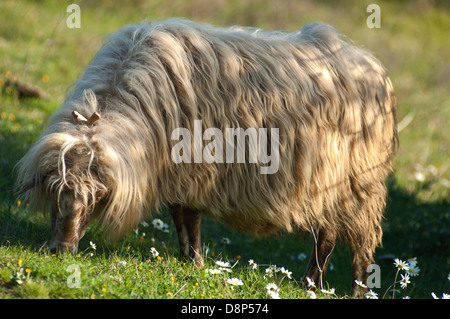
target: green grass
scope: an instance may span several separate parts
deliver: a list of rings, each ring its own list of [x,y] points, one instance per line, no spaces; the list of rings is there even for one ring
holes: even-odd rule
[[[396,272],[391,256],[398,258],[418,257],[419,276],[412,277],[407,289],[396,294],[396,298],[406,295],[416,298],[431,298],[431,291],[440,297],[450,291],[450,283],[447,277],[450,273],[450,143],[450,48],[447,43],[450,26],[450,7],[445,2],[435,1],[435,5],[412,1],[381,1],[381,29],[366,28],[366,6],[373,1],[314,2],[280,1],[281,5],[267,0],[211,1],[133,1],[123,6],[105,1],[77,1],[81,8],[81,29],[68,29],[65,24],[66,8],[72,1],[21,1],[0,2],[0,79],[11,77],[36,84],[51,94],[51,100],[20,99],[4,87],[0,87],[0,298],[267,298],[266,285],[272,282],[278,284],[281,298],[307,298],[306,290],[298,287],[309,258],[300,262],[297,257],[301,252],[310,257],[312,240],[295,234],[282,234],[278,237],[257,240],[236,232],[219,223],[204,218],[202,230],[206,262],[205,270],[199,270],[179,260],[175,229],[166,213],[160,216],[169,226],[169,234],[141,226],[138,237],[133,233],[114,244],[105,242],[101,230],[93,225],[80,243],[80,254],[52,257],[46,248],[51,233],[45,217],[27,215],[26,203],[18,203],[10,191],[14,181],[13,167],[43,130],[47,119],[63,100],[68,86],[77,79],[100,46],[105,36],[124,25],[148,19],[159,20],[175,16],[222,25],[242,24],[271,29],[296,30],[306,23],[318,20],[330,23],[361,45],[371,50],[387,66],[399,100],[398,113],[399,122],[409,115],[413,119],[400,133],[400,147],[394,174],[389,182],[389,201],[385,217],[383,247],[376,251],[376,262],[381,268],[381,289],[373,289],[381,297],[394,280]],[[318,298],[343,297],[350,294],[351,271],[348,248],[338,243],[331,258],[332,269],[328,271],[326,280],[329,287],[336,288],[336,296],[318,294]],[[79,265],[81,288],[69,288],[66,281],[73,273],[66,271],[69,265]],[[292,280],[278,272],[274,278],[265,278],[265,270],[270,264],[292,270]],[[215,260],[223,260],[235,265],[231,273],[212,275],[207,269],[217,268]],[[243,281],[243,286],[233,286],[225,279],[234,277]],[[253,259],[259,266],[257,270],[248,269],[248,259]],[[159,251],[159,258],[152,257],[151,246]],[[222,237],[230,238],[231,244],[221,244]],[[89,241],[96,243],[96,251],[90,247]]]

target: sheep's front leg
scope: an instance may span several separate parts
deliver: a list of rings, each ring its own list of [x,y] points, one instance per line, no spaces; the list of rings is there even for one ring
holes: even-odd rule
[[[201,247],[201,215],[199,211],[184,207],[178,206],[170,206],[169,211],[173,219],[177,231],[180,247],[181,256],[187,259],[192,259],[197,267],[202,268],[204,264]]]
[[[173,206],[169,206],[168,209],[169,212],[172,217],[176,229],[179,242],[180,252],[181,257],[187,259],[189,258],[189,239],[188,235],[187,230],[184,224],[183,212],[183,208],[178,205]]]
[[[195,265],[200,268],[203,268],[204,262],[202,254],[201,243],[201,216],[200,212],[192,209],[184,208],[183,215],[184,220],[184,224],[186,228],[189,240],[189,255],[193,260]]]

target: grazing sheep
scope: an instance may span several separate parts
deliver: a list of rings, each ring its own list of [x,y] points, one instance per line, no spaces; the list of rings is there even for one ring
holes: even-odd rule
[[[203,264],[200,236],[201,215],[224,221],[236,229],[257,236],[267,236],[282,230],[298,230],[312,233],[316,242],[305,277],[321,283],[337,237],[350,245],[353,270],[353,295],[361,294],[354,280],[367,281],[366,267],[373,261],[373,252],[382,239],[381,221],[387,193],[385,179],[391,171],[397,143],[396,108],[393,88],[384,68],[370,53],[352,45],[330,26],[314,22],[293,33],[271,32],[239,27],[219,28],[180,19],[171,19],[164,22],[126,26],[110,37],[94,58],[62,106],[51,118],[47,129],[19,163],[17,187],[35,211],[45,211],[49,205],[52,233],[50,250],[75,251],[89,221],[94,217],[105,225],[116,239],[166,204],[177,228],[181,252],[199,266]],[[261,169],[273,164],[276,170],[264,173]],[[239,133],[227,138],[229,128]],[[260,154],[269,154],[271,149],[271,163]],[[187,131],[193,139],[180,136]]]

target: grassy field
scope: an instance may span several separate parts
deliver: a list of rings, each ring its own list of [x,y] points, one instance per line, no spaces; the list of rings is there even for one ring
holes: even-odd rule
[[[256,240],[207,219],[203,220],[202,236],[205,247],[206,267],[202,271],[179,260],[175,229],[167,215],[156,216],[168,225],[168,233],[154,228],[151,221],[115,244],[105,242],[101,230],[93,224],[80,243],[80,254],[52,257],[46,247],[51,233],[45,217],[27,215],[27,203],[20,203],[12,194],[14,179],[13,167],[43,130],[48,117],[63,101],[68,85],[78,78],[107,35],[124,25],[148,19],[157,20],[178,16],[219,25],[244,25],[292,31],[311,21],[328,22],[361,45],[371,50],[388,68],[399,102],[398,111],[400,146],[394,173],[389,182],[389,201],[385,217],[383,247],[378,249],[375,258],[381,270],[381,288],[373,288],[380,298],[393,298],[393,291],[389,291],[397,273],[393,260],[417,257],[418,276],[411,276],[409,285],[403,290],[397,282],[394,297],[432,298],[432,291],[439,297],[450,291],[450,49],[448,38],[450,27],[450,4],[442,1],[383,1],[377,1],[381,9],[381,29],[369,29],[366,24],[366,6],[374,1],[334,1],[205,0],[183,1],[134,0],[125,4],[107,1],[77,1],[81,9],[81,29],[68,29],[66,7],[73,1],[0,1],[0,298],[270,298],[266,285],[276,283],[280,298],[310,298],[307,290],[299,287],[312,248],[312,240],[295,234],[281,234],[276,238]],[[316,292],[317,298],[340,298],[350,294],[351,271],[348,249],[339,243],[333,253],[325,288],[335,288],[335,294]],[[50,101],[18,97],[15,91],[3,85],[10,79],[19,79],[39,86],[51,95]],[[220,268],[216,261],[228,262],[232,272],[213,273]],[[271,265],[277,265],[278,273],[270,274]],[[247,262],[252,258],[257,265],[256,270]]]

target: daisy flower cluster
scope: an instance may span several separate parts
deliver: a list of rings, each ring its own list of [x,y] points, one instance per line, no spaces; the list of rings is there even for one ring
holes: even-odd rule
[[[412,257],[414,258],[410,258],[406,261],[403,261],[397,258],[394,261],[394,266],[398,269],[396,275],[394,282],[393,296],[394,298],[395,290],[395,284],[397,283],[397,277],[400,271],[404,271],[405,273],[404,274],[400,274],[401,278],[398,282],[400,285],[401,289],[406,289],[406,288],[410,282],[410,276],[414,277],[419,275],[420,269],[417,265],[417,257]]]
[[[278,287],[275,283],[270,283],[266,285],[266,290],[268,295],[273,299],[280,299],[279,292],[280,289]]]
[[[283,267],[278,267],[275,265],[271,265],[265,270],[266,274],[262,277],[266,278],[272,278],[276,276],[275,274],[279,272],[283,274],[286,278],[292,279],[291,274],[292,276],[292,272],[288,270]],[[274,283],[268,283],[266,286],[266,291],[269,296],[273,299],[280,299],[279,291],[280,291],[279,287]],[[257,268],[257,264],[255,264],[253,260],[249,260],[249,265],[253,268],[251,269],[255,269]]]
[[[283,267],[278,267],[275,265],[271,265],[265,270],[266,274],[265,273],[264,278],[272,278],[276,273],[280,272],[286,276],[287,278],[292,279],[291,274],[292,276],[292,272],[288,270]]]
[[[417,257],[412,257],[414,258],[410,258],[406,261],[399,260],[398,258],[394,260],[394,266],[400,270],[404,270],[407,276],[418,276],[420,271],[420,269],[417,265]]]
[[[230,265],[230,263],[219,260],[215,261],[216,268],[210,268],[205,271],[211,275],[217,275],[231,273],[238,262],[238,260],[234,265]],[[266,279],[268,278],[275,279],[278,272],[284,275],[280,282],[286,277],[292,280],[292,272],[287,269],[283,267],[278,267],[275,265],[271,265],[265,269],[266,275],[262,276]],[[266,291],[269,297],[273,299],[280,299],[279,293],[280,289],[275,282],[271,282],[266,285]],[[226,279],[227,283],[232,286],[241,286],[245,284],[241,279],[234,277]],[[259,265],[252,259],[248,260],[248,268],[250,271],[259,269]]]
[[[167,233],[169,232],[169,228],[168,224],[163,222],[161,219],[155,218],[154,220],[153,218],[152,224],[155,229]]]
[[[316,285],[314,281],[311,278],[307,277],[306,276],[308,290],[307,290],[306,294],[309,299],[316,299],[317,297],[315,292],[314,289],[316,289]],[[322,287],[321,286],[320,291],[322,294],[335,295],[335,288],[325,289]]]
[[[225,262],[219,260],[215,261],[215,263],[218,267],[219,268],[209,269],[208,270],[210,274],[215,274],[230,273],[232,272],[231,268],[232,268],[229,263],[230,262]]]
[[[281,279],[280,283],[286,276],[288,279],[292,279],[291,274],[292,276],[292,272],[287,269],[283,267],[278,267],[275,265],[268,265],[270,266],[265,269],[265,275],[262,277],[265,279],[275,279],[277,273],[280,273],[284,275],[283,279]],[[273,299],[280,299],[280,294],[279,296],[280,289],[277,285],[276,283],[271,282],[266,285],[266,291],[269,297]],[[248,261],[251,270],[258,269],[258,265],[254,262],[253,258]]]
[[[218,267],[219,268],[209,269],[208,268],[208,272],[212,275],[223,274],[232,272],[232,268],[238,263],[236,262],[232,267],[229,262],[225,262],[220,260],[218,260],[214,262]],[[244,285],[243,281],[241,279],[234,277],[230,278],[229,277],[226,281],[229,285],[234,286],[240,286]]]
[[[154,218],[156,219],[153,219],[152,224],[154,230],[158,230],[165,233],[169,233],[169,225],[158,218]],[[144,229],[149,227],[151,225],[145,221],[143,221],[139,223],[139,226],[132,230],[134,232],[136,237],[137,237],[141,240],[143,240],[146,235],[146,232],[140,229],[140,226],[144,228]],[[152,242],[156,239],[152,238]]]
[[[397,269],[395,277],[394,282],[386,291],[383,296],[384,299],[388,291],[392,291],[392,298],[395,299],[395,293],[399,291],[395,289],[396,284],[400,284],[400,289],[406,289],[411,282],[411,277],[419,276],[420,269],[417,264],[417,257],[413,257],[408,259],[405,261],[398,259],[399,258],[394,259],[394,265]],[[378,294],[371,289],[364,294],[365,298],[370,299],[378,299]],[[362,288],[369,288],[359,280],[355,280],[356,284]],[[403,299],[409,299],[409,296],[404,296]],[[400,280],[397,280],[400,274]],[[391,289],[389,288],[394,287]]]

